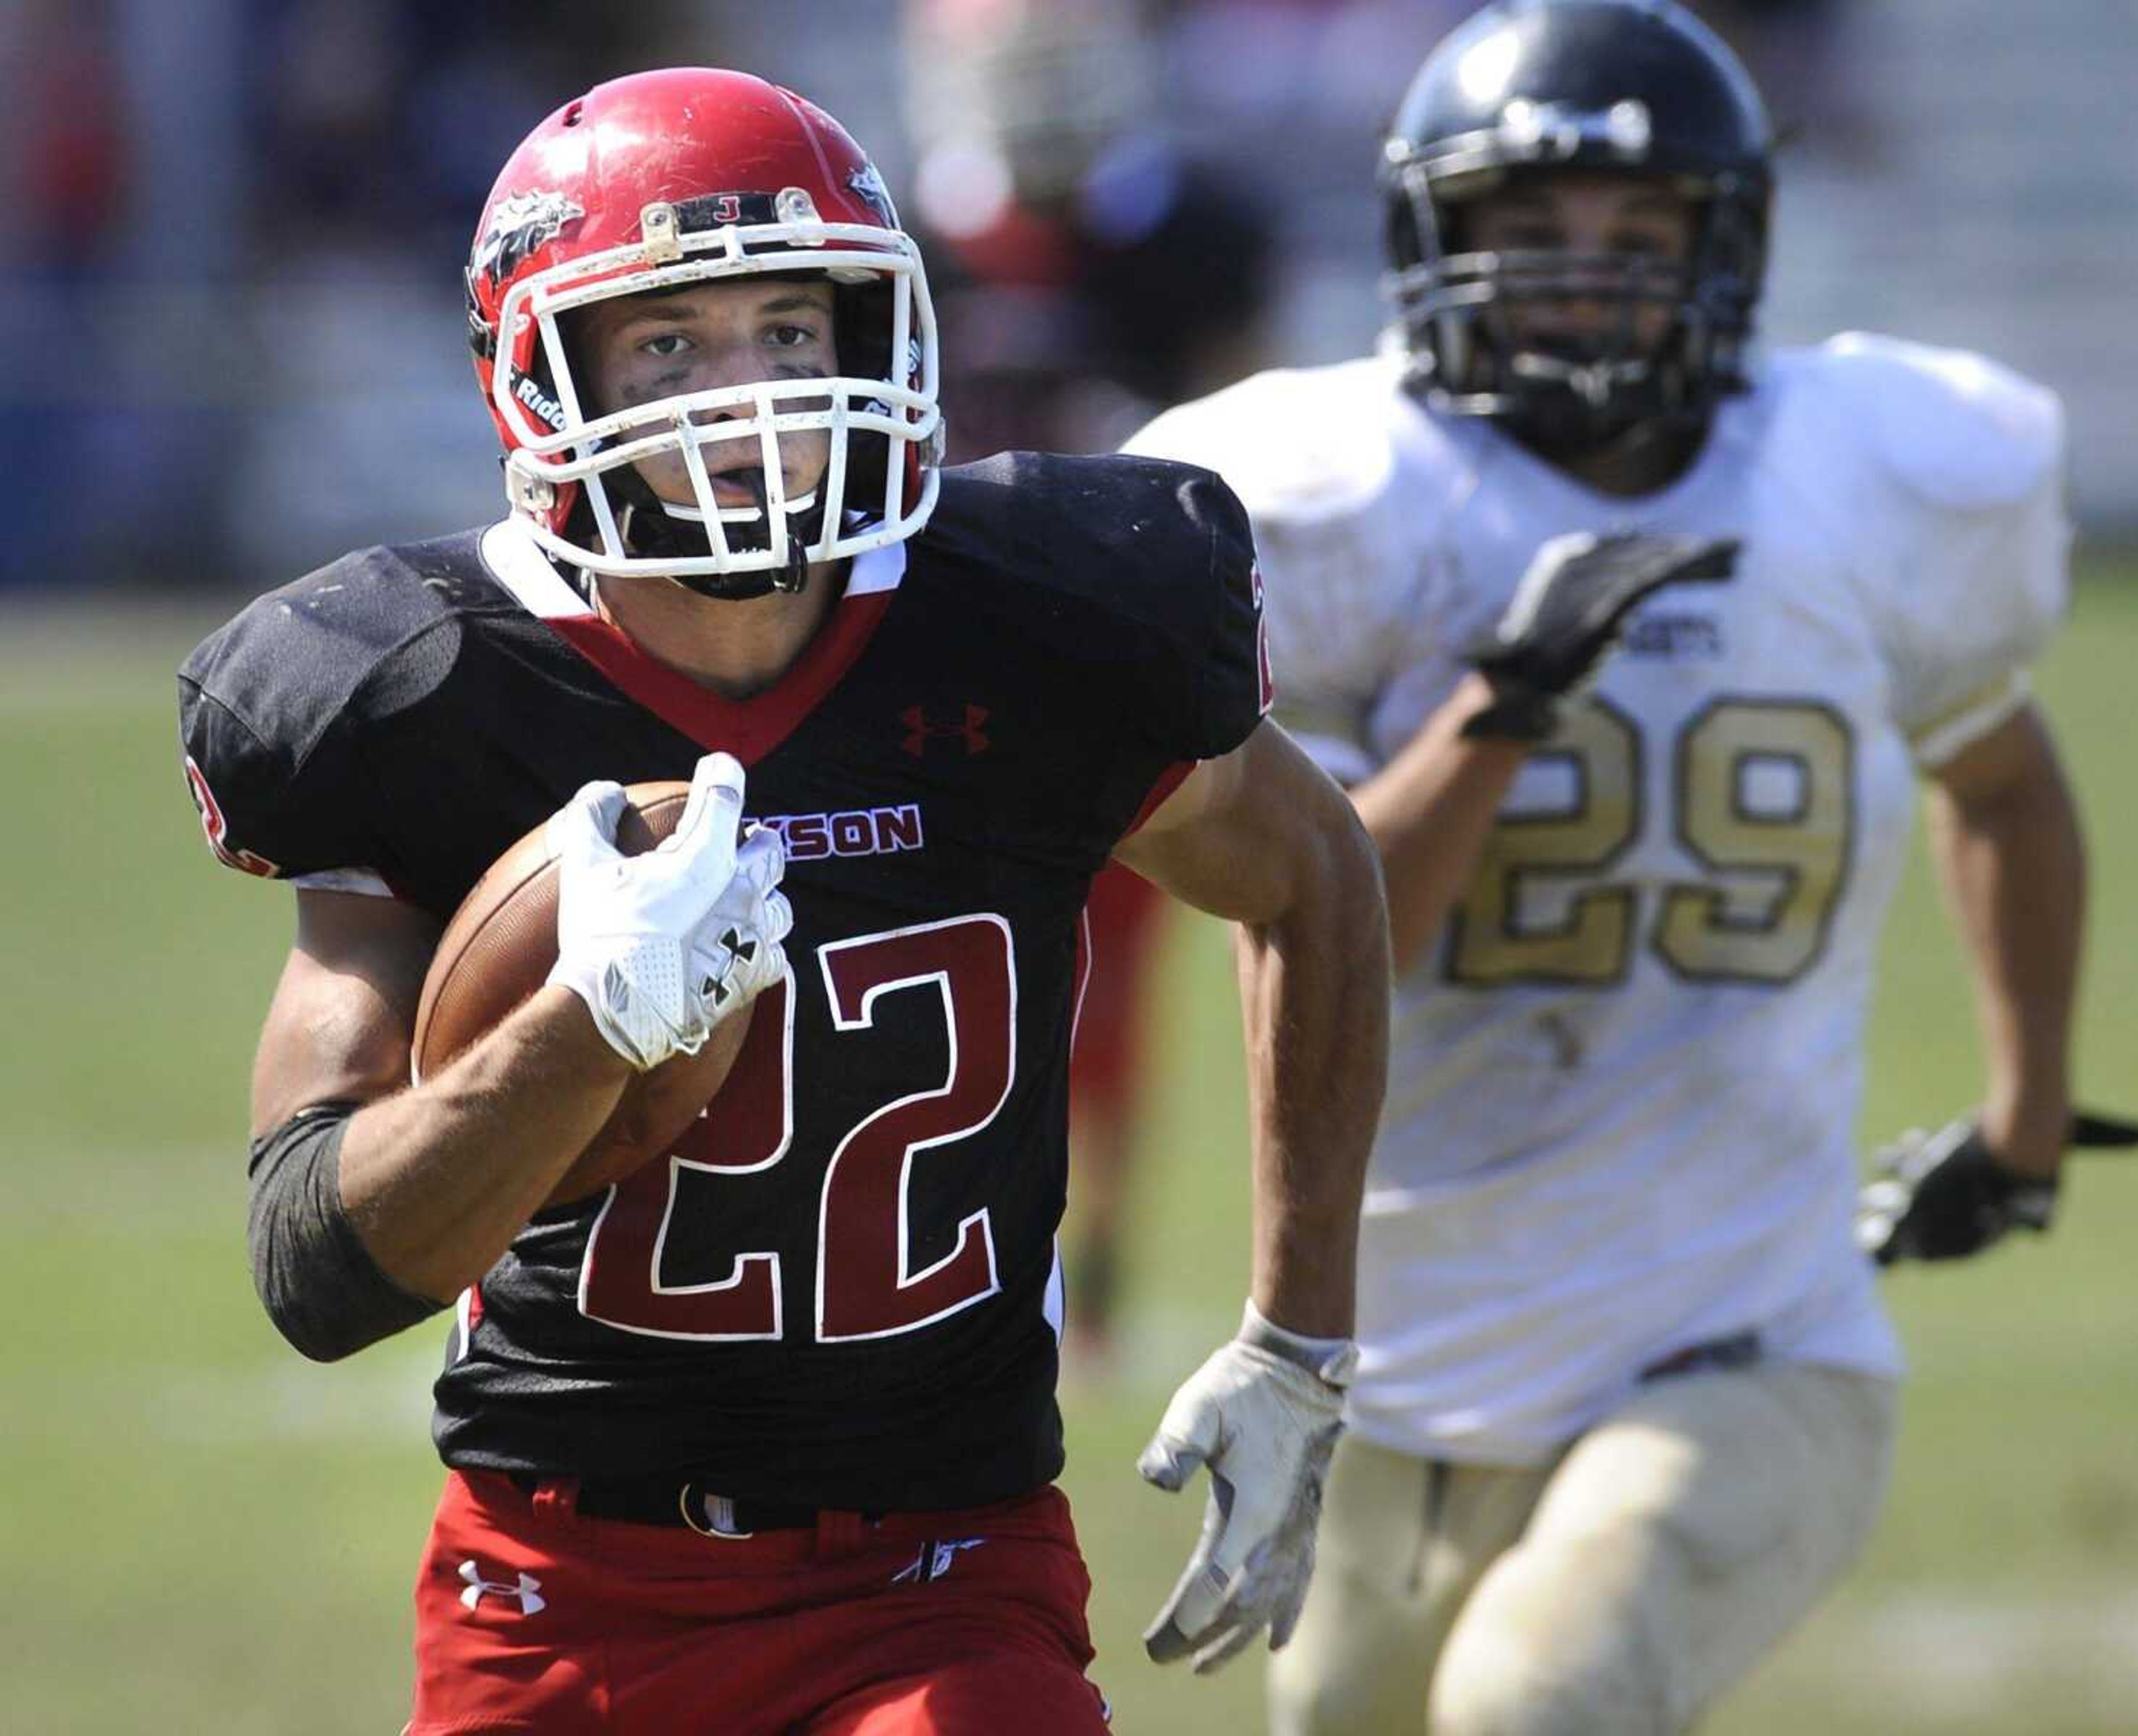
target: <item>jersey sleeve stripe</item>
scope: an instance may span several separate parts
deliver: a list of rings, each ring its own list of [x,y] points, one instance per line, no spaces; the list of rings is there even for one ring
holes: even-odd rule
[[[392,887],[380,875],[367,868],[348,868],[314,871],[289,876],[290,884],[301,890],[334,892],[391,899],[398,896]]]
[[[1160,773],[1147,794],[1124,835],[1130,836],[1136,832],[1180,786],[1201,762],[1191,759],[1176,762]]]
[[[1909,740],[1917,764],[1926,768],[1939,767],[2004,723],[2027,703],[2032,693],[2032,683],[2025,669],[2014,669],[1978,689],[1909,732]]]

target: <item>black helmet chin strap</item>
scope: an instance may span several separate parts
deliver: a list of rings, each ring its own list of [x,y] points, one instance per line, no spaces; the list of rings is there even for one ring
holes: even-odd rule
[[[1699,401],[1639,412],[1621,397],[1604,405],[1591,405],[1571,392],[1561,390],[1529,394],[1519,407],[1497,419],[1508,433],[1536,455],[1555,466],[1574,466],[1604,461],[1619,475],[1647,477],[1657,485],[1679,472],[1704,443],[1713,417],[1712,402]]]
[[[829,473],[818,485],[817,499],[803,512],[787,514],[788,556],[784,567],[769,574],[771,589],[787,593],[798,593],[805,588],[808,573],[807,547],[814,541],[822,527]],[[769,539],[771,518],[768,480],[761,469],[745,471],[742,478],[754,496]]]
[[[1516,405],[1502,417],[1535,447],[1555,453],[1576,453],[1608,443],[1634,428],[1671,414],[1664,365],[1653,358],[1603,358],[1584,359],[1525,349],[1508,358],[1506,367]]]
[[[617,529],[632,552],[650,558],[684,558],[704,554],[711,544],[703,526],[673,515],[636,470],[627,469],[608,483],[621,505]],[[750,600],[775,592],[798,593],[806,587],[808,566],[808,549],[821,530],[824,495],[820,486],[818,500],[804,510],[787,514],[788,558],[780,568],[734,574],[670,575],[672,583],[698,595],[723,601]],[[753,492],[763,520],[764,541],[756,546],[769,544],[771,515],[767,481],[762,471],[752,468],[736,477]]]

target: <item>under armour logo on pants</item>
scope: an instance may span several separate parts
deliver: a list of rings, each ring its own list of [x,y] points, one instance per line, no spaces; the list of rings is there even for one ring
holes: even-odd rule
[[[471,1611],[476,1609],[485,1594],[517,1600],[521,1616],[530,1616],[544,1608],[546,1600],[539,1595],[539,1580],[523,1571],[519,1574],[516,1585],[485,1580],[477,1563],[471,1558],[461,1563],[457,1573],[467,1583],[461,1596],[461,1602]]]

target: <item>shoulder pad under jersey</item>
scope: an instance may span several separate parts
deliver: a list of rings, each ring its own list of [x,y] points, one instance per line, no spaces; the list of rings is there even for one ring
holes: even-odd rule
[[[255,874],[290,876],[379,866],[365,793],[370,787],[353,743],[366,706],[400,707],[422,697],[417,690],[442,679],[452,655],[439,636],[456,633],[458,593],[479,583],[469,558],[454,553],[469,538],[443,543],[360,550],[255,601],[195,649],[178,672],[181,732],[189,788],[218,858]],[[396,656],[412,644],[425,648],[421,657]]]
[[[1891,675],[1892,712],[1925,763],[1938,763],[2006,715],[2023,694],[2023,671],[2060,622],[2067,605],[2068,528],[2062,500],[2062,417],[2055,395],[1979,357],[1852,333],[1813,349],[1779,354],[1770,376],[1779,392],[1781,464],[1799,469],[1807,495],[1834,504],[1838,534],[1848,539]]]
[[[1931,347],[1881,335],[1847,332],[1794,358],[1803,382],[1831,398],[1830,418],[1854,432],[1867,457],[1914,497],[1933,508],[1960,511],[1994,510],[2021,502],[2056,474],[2062,461],[2062,408],[2055,393],[1998,363],[1971,353]]]
[[[1055,638],[1058,654],[1075,659],[1114,656],[1129,662],[1111,680],[1128,710],[1120,720],[1174,760],[1214,758],[1239,744],[1258,721],[1269,700],[1261,631],[1261,585],[1248,519],[1224,480],[1203,468],[1142,456],[1009,452],[949,471],[926,535],[933,555],[986,569],[990,578],[966,599],[974,612],[994,616],[1019,633]]]
[[[1340,777],[1361,776],[1368,720],[1379,693],[1413,658],[1418,639],[1432,634],[1436,543],[1474,471],[1467,449],[1402,393],[1394,361],[1379,357],[1328,368],[1267,372],[1161,416],[1130,441],[1129,447],[1208,466],[1222,472],[1248,509],[1262,563],[1279,717]]]
[[[1422,420],[1402,397],[1394,363],[1377,356],[1324,368],[1269,370],[1162,413],[1126,442],[1123,450],[1202,465],[1224,475],[1258,525],[1284,520],[1333,523],[1370,511],[1397,482],[1431,486],[1432,457],[1415,440],[1406,446],[1403,432],[1423,433]]]

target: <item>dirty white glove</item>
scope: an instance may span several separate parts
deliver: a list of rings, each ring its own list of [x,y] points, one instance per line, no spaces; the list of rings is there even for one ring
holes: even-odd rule
[[[558,960],[547,981],[569,988],[585,1002],[604,1038],[636,1068],[647,1070],[679,1053],[696,1053],[720,1020],[744,1006],[786,970],[780,943],[792,927],[791,910],[777,888],[785,862],[779,834],[760,827],[738,839],[746,774],[732,755],[713,753],[699,760],[678,827],[652,851],[627,857],[613,842],[626,796],[613,781],[583,786],[549,822],[548,839],[559,863]]]
[[[1160,1664],[1192,1655],[1198,1674],[1218,1668],[1268,1627],[1272,1651],[1286,1643],[1297,1621],[1311,1575],[1322,1491],[1357,1351],[1350,1339],[1306,1338],[1270,1324],[1249,1301],[1239,1336],[1214,1353],[1177,1392],[1138,1465],[1140,1474],[1160,1488],[1178,1492],[1199,1464],[1212,1480],[1202,1535],[1184,1573],[1145,1636],[1148,1655]]]

